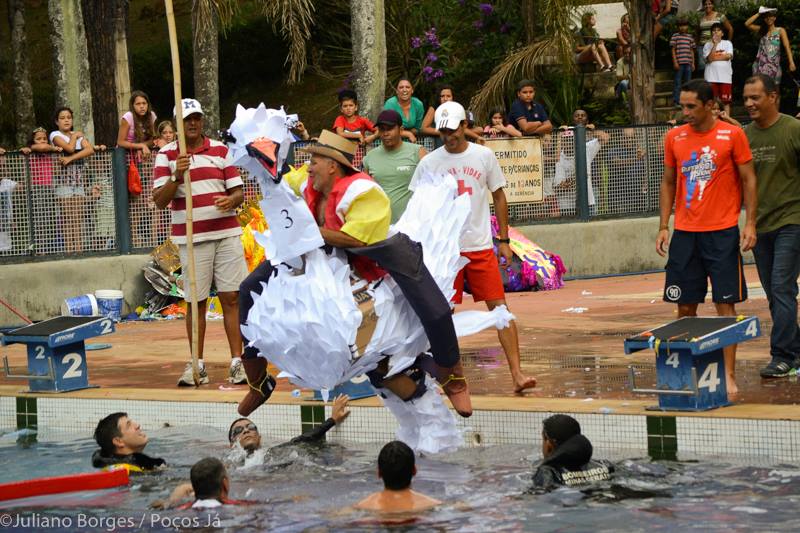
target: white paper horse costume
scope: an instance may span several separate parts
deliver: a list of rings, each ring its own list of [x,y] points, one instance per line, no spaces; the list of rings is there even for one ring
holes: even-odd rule
[[[409,368],[420,354],[429,349],[429,342],[421,323],[395,282],[388,275],[369,287],[378,319],[370,341],[359,357],[352,351],[362,316],[353,297],[351,286],[351,271],[343,251],[329,255],[319,248],[324,244],[316,223],[304,200],[296,195],[283,180],[276,184],[261,163],[248,155],[245,145],[263,136],[279,143],[279,169],[293,139],[287,127],[287,118],[283,110],[266,109],[262,103],[257,109],[237,108],[236,117],[229,130],[236,141],[228,143],[234,163],[248,170],[258,180],[264,199],[259,203],[271,229],[256,238],[277,270],[260,295],[254,295],[254,304],[241,331],[261,353],[282,371],[281,375],[298,386],[327,391],[374,368],[388,355],[390,377]],[[423,246],[425,264],[448,302],[452,297],[455,277],[465,261],[459,254],[459,237],[470,210],[469,198],[457,195],[456,181],[450,175],[430,176],[420,179],[404,214],[389,230],[390,236],[400,231]],[[384,402],[398,419],[397,437],[419,452],[434,453],[453,449],[464,443],[453,414],[445,406],[432,378],[426,375],[427,392],[419,398],[405,402],[386,389],[379,389]],[[503,305],[490,312],[467,311],[454,314],[453,319],[458,336],[468,335],[489,327],[506,328],[513,317]]]

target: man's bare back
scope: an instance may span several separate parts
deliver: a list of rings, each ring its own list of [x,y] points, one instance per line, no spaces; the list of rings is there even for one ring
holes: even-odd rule
[[[384,513],[398,513],[414,511],[423,511],[428,510],[442,503],[441,501],[416,492],[410,489],[399,490],[384,490],[370,495],[353,506],[357,509],[366,510]]]

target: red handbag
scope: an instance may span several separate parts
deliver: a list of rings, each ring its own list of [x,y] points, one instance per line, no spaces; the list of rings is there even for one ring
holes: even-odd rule
[[[128,190],[131,195],[140,195],[142,192],[142,187],[141,178],[133,157],[130,158],[127,178]]]

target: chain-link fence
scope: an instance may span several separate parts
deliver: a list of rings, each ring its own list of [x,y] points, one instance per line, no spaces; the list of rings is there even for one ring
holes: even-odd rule
[[[61,155],[35,152],[28,155],[10,152],[0,157],[0,257],[19,256],[80,255],[89,252],[102,252],[116,249],[116,224],[111,153],[100,153],[94,156],[65,164]]]
[[[98,153],[79,162],[63,165],[58,154],[25,154],[10,152],[0,156],[0,261],[18,261],[37,256],[66,257],[91,253],[128,253],[132,251],[148,251],[164,241],[170,234],[170,210],[158,210],[152,201],[153,159],[119,149]],[[579,144],[575,130],[559,130],[541,139],[543,200],[535,203],[509,203],[510,222],[520,224],[580,218],[636,216],[657,211],[660,178],[663,170],[663,141],[668,125],[647,126],[586,130],[584,144]],[[135,196],[128,194],[127,176],[131,163],[137,167],[142,183],[143,194]],[[290,155],[290,162],[296,165],[308,161],[310,156],[299,149],[311,143],[297,142]],[[242,169],[247,200],[258,196],[258,187]],[[431,152],[439,144],[434,138],[420,137],[417,142]],[[576,168],[575,160],[584,158],[587,163],[585,173]],[[361,161],[369,148],[359,147],[357,161]],[[491,148],[492,138],[485,142]]]

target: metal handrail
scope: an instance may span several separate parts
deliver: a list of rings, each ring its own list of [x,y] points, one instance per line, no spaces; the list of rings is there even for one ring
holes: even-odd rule
[[[3,358],[5,377],[9,379],[45,380],[51,381],[55,381],[56,375],[52,358],[47,358],[49,370],[48,374],[43,375],[21,374],[11,374],[10,368],[8,360],[8,356],[4,356]]]
[[[635,381],[635,370],[633,365],[628,365],[631,388],[632,392],[636,394],[655,394],[662,395],[685,396],[695,396],[699,395],[698,381],[696,368],[692,367],[691,371],[692,383],[691,389],[675,390],[664,388],[647,389],[643,388],[637,388]]]

